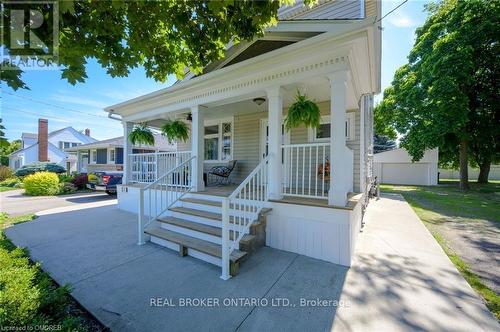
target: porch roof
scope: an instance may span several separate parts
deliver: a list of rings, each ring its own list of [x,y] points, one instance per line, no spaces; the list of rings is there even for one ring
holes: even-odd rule
[[[250,98],[261,95],[266,88],[287,83],[302,78],[322,75],[337,70],[350,68],[357,96],[363,93],[378,92],[380,84],[379,63],[377,59],[380,48],[376,36],[379,32],[372,17],[363,20],[347,21],[282,22],[274,29],[282,29],[286,26],[304,31],[304,26],[326,29],[324,33],[215,71],[199,76],[164,89],[105,108],[107,112],[120,115],[126,121],[135,122],[155,119],[166,113],[184,112],[194,106],[227,99],[242,97]]]

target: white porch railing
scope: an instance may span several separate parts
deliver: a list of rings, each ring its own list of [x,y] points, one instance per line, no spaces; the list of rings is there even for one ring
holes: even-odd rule
[[[330,143],[315,143],[313,144],[294,144],[282,146],[284,162],[283,163],[283,174],[282,194],[288,196],[306,197],[315,198],[324,198],[328,197],[328,193],[330,177]]]
[[[140,194],[138,220],[138,244],[144,244],[144,230],[150,224],[183,196],[192,190],[192,180],[191,161],[197,157],[193,156],[173,168],[160,177],[155,181],[140,189]],[[148,198],[147,204],[145,204],[145,198]]]
[[[268,156],[262,160],[240,185],[235,189],[231,195],[223,199],[222,206],[222,273],[221,278],[225,280],[230,279],[230,256],[233,251],[238,248],[240,242],[244,235],[248,233],[251,225],[257,218],[268,198]]]
[[[191,153],[189,150],[184,152],[168,152],[146,153],[130,154],[129,158],[131,174],[131,182],[146,183],[150,183],[155,182],[159,175],[163,174],[190,158]]]

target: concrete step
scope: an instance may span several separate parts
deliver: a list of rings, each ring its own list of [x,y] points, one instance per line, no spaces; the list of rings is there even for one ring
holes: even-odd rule
[[[222,253],[222,249],[221,245],[206,241],[168,230],[156,226],[145,229],[145,233],[151,235],[151,241],[169,248],[178,250],[180,255],[183,256],[189,255],[219,266],[221,265]],[[230,256],[230,264],[231,275],[236,275],[238,271],[240,259],[241,260],[247,256],[246,252],[238,250],[234,250]],[[177,246],[172,248],[172,244]]]
[[[175,232],[194,237],[218,244],[221,244],[222,232],[221,227],[211,226],[183,219],[172,217],[161,217],[156,219],[160,224],[161,227]],[[240,245],[244,248],[249,246],[254,238],[253,235],[245,234],[240,241]],[[234,236],[234,232],[230,231],[230,239],[233,240]]]

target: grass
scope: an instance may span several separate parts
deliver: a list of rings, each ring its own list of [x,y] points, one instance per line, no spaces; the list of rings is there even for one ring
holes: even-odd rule
[[[30,214],[13,217],[4,212],[0,212],[0,326],[0,330],[30,331],[43,330],[47,327],[60,331],[86,331],[90,330],[105,331],[104,327],[93,318],[80,306],[70,296],[71,289],[69,285],[60,286],[50,278],[48,274],[42,271],[39,263],[32,262],[29,257],[29,253],[27,249],[16,247],[5,235],[3,230],[13,225],[34,220],[37,216]]]
[[[471,183],[471,190],[466,192],[459,191],[457,181],[445,180],[443,185],[435,186],[405,186],[381,185],[381,191],[401,194],[414,210],[420,219],[424,222],[457,269],[471,286],[477,292],[483,297],[489,310],[500,320],[500,295],[485,285],[477,274],[471,272],[470,267],[455,253],[433,225],[437,225],[450,220],[462,220],[466,222],[476,222],[480,219],[485,219],[500,224],[500,182],[496,181],[488,184]]]
[[[12,187],[4,186],[0,186],[0,192],[3,192],[13,190],[19,189],[20,188]]]

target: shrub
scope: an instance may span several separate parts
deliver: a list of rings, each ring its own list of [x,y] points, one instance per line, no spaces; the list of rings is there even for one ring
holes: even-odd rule
[[[13,176],[13,172],[12,171],[9,167],[5,166],[0,166],[0,181],[3,181],[12,177]]]
[[[0,186],[3,187],[14,187],[18,188],[22,187],[22,180],[16,177],[12,177],[0,182]]]
[[[65,173],[66,171],[64,167],[55,163],[45,162],[36,162],[38,163],[34,163],[28,164],[23,166],[17,170],[16,169],[15,175],[18,176],[23,177],[38,172],[42,172],[47,171],[45,172],[60,173]]]
[[[17,330],[36,330],[36,328],[45,325],[64,324],[67,331],[73,331],[80,330],[80,325],[78,321],[65,321],[68,314],[70,299],[70,287],[66,285],[59,287],[50,279],[48,275],[41,271],[39,264],[34,264],[29,261],[27,250],[16,247],[0,232],[0,283],[2,291],[0,295],[0,326],[8,326]]]
[[[35,196],[46,195],[56,195],[59,191],[59,179],[57,175],[53,173],[49,172],[39,172],[29,175],[24,178],[23,182],[26,194]]]
[[[69,175],[65,174],[59,174],[58,177],[60,182],[64,182],[68,183],[73,181],[74,176]]]
[[[85,189],[88,182],[88,179],[87,174],[81,174],[76,176],[75,176],[72,181],[73,184],[79,189]]]
[[[59,183],[59,194],[71,194],[76,192],[77,190],[77,189],[74,184],[67,182],[62,182],[64,183]]]
[[[88,178],[88,182],[91,183],[96,184],[98,183],[98,179],[97,175],[93,174],[90,174],[86,177]]]

